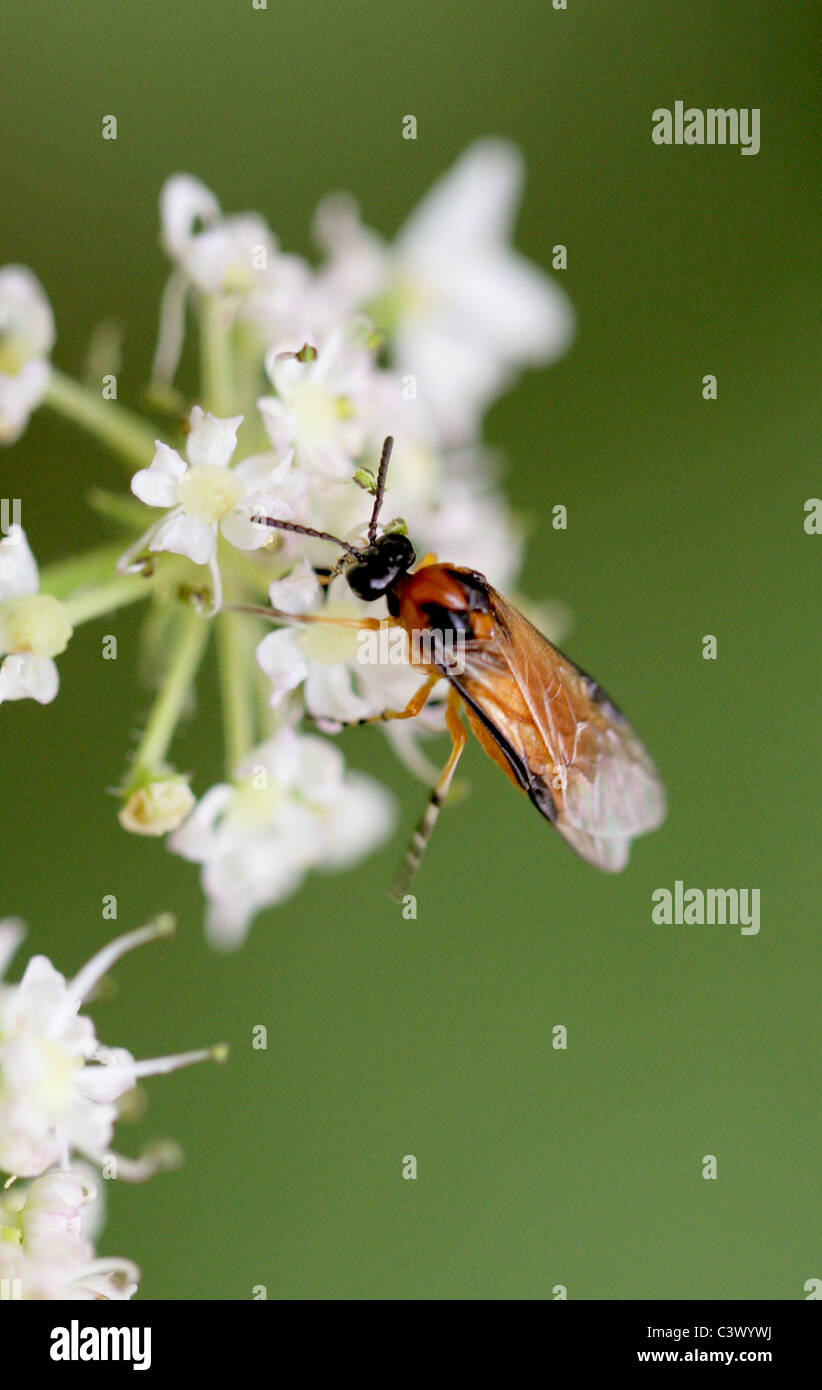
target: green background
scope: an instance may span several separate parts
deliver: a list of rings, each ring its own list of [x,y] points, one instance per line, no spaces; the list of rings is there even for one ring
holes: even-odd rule
[[[117,967],[118,996],[94,1008],[101,1038],[145,1056],[226,1038],[231,1062],[148,1082],[148,1115],[118,1139],[130,1152],[156,1133],[179,1138],[188,1164],[142,1187],[112,1186],[103,1249],[138,1260],[144,1297],[247,1299],[263,1283],[270,1298],[549,1298],[560,1283],[573,1299],[802,1297],[805,1280],[822,1276],[820,1168],[819,570],[822,540],[803,533],[803,502],[819,493],[820,17],[815,4],[734,0],[534,5],[531,0],[277,5],[255,12],[250,3],[15,3],[0,14],[2,161],[0,261],[25,261],[44,282],[58,317],[57,364],[78,372],[93,325],[114,314],[128,325],[121,396],[137,402],[148,373],[165,266],[157,241],[157,192],[168,173],[186,168],[212,186],[228,211],[259,207],[289,249],[307,252],[310,213],[329,189],[350,188],[369,222],[391,235],[430,183],[479,134],[505,133],[525,150],[529,179],[516,244],[545,266],[556,242],[568,245],[566,284],[580,316],[577,344],[556,369],[531,375],[490,413],[486,435],[507,453],[509,494],[533,522],[523,587],[570,604],[576,622],[565,646],[627,709],[660,765],[671,799],[665,828],[637,845],[624,876],[602,877],[572,855],[473,745],[465,762],[473,794],[443,816],[422,877],[418,922],[403,923],[383,889],[420,807],[420,792],[372,730],[345,737],[352,762],[382,768],[401,798],[404,822],[395,842],[351,874],[312,880],[297,897],[259,919],[243,951],[223,958],[205,948],[195,868],[120,831],[110,795],[147,702],[136,676],[137,609],[81,630],[62,659],[58,703],[3,706],[2,907],[29,920],[29,945],[71,972],[110,934],[100,897],[116,892],[122,930],[167,907],[181,918],[175,941],[147,947]],[[23,497],[24,522],[42,564],[113,534],[83,503],[88,484],[121,485],[119,464],[46,410],[1,461],[3,495]],[[655,147],[650,112],[675,103],[761,108],[762,150]],[[651,924],[651,892],[686,885],[761,888],[762,932]],[[213,684],[177,750],[202,790],[222,773]],[[100,635],[117,632],[121,659],[100,661]],[[547,527],[555,503],[568,506],[568,532]],[[100,139],[101,116],[118,115],[118,142]],[[418,116],[417,143],[400,138],[404,113]],[[718,1156],[718,1181],[702,1180],[702,1155]],[[718,636],[718,661],[702,660],[703,634]],[[718,401],[701,399],[706,372],[718,375]],[[268,1051],[250,1047],[255,1024],[268,1026]],[[417,1156],[418,1181],[402,1181],[401,1159]],[[555,1024],[568,1027],[568,1051],[551,1048]]]

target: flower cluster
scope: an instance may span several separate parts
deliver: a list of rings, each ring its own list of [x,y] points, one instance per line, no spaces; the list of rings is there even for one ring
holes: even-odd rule
[[[75,565],[45,573],[40,593],[36,567],[20,528],[0,543],[0,699],[55,697],[57,657],[80,621],[148,597],[144,664],[157,688],[156,700],[121,788],[120,823],[134,833],[168,836],[168,848],[201,865],[210,940],[225,947],[241,942],[255,913],[292,893],[308,871],[353,865],[386,838],[393,826],[393,803],[375,778],[351,772],[330,739],[346,723],[372,719],[406,704],[423,679],[411,663],[368,665],[358,661],[357,622],[388,616],[384,600],[363,604],[337,575],[339,545],[299,532],[306,527],[359,545],[366,532],[382,441],[396,439],[382,516],[386,530],[411,528],[415,548],[479,570],[503,590],[517,583],[523,541],[482,438],[483,414],[521,369],[552,361],[570,344],[574,318],[565,292],[509,244],[524,173],[519,153],[502,139],[472,145],[426,196],[391,245],[362,223],[352,199],[338,194],[322,202],[315,219],[318,264],[287,253],[259,214],[225,215],[213,193],[189,174],[170,177],[160,198],[161,240],[173,266],[161,299],[159,336],[147,399],[157,421],[153,427],[104,393],[77,386],[46,361],[54,335],[47,303],[32,276],[12,266],[0,283],[0,437],[13,440],[40,399],[99,435],[131,468],[131,499],[95,492],[96,506],[133,529],[115,564],[109,547],[88,557],[87,574]],[[226,761],[226,778],[198,797],[167,756],[212,632],[216,637]],[[423,740],[443,727],[443,691],[409,725],[385,724],[386,736],[411,770],[430,778]],[[201,380],[195,401],[175,383],[188,326],[196,326]]]
[[[95,1257],[94,1242],[102,1220],[101,1189],[93,1170],[102,1170],[106,1176],[138,1181],[179,1161],[177,1146],[165,1142],[132,1160],[110,1149],[120,1101],[143,1077],[226,1055],[223,1047],[140,1061],[124,1048],[107,1048],[98,1041],[92,1021],[80,1009],[117,958],[142,943],[170,934],[174,921],[164,915],[148,925],[108,943],[69,981],[43,955],[30,958],[19,984],[3,983],[3,976],[23,933],[19,921],[0,920],[0,1172],[9,1175],[0,1193],[0,1279],[8,1296],[30,1299],[131,1298],[140,1273],[129,1260]]]

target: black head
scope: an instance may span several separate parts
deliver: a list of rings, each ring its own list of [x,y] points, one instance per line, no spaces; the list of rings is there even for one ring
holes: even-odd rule
[[[331,534],[294,522],[258,515],[252,516],[251,520],[256,523],[309,537],[335,542],[351,559],[345,572],[348,583],[354,593],[365,601],[373,601],[387,594],[398,579],[408,572],[416,558],[412,544],[404,534],[388,531],[377,539],[377,522],[384,498],[388,466],[393,448],[393,437],[387,436],[383,444],[377,477],[374,484],[374,502],[367,532],[367,544],[363,547],[357,547]],[[340,568],[336,567],[331,574],[338,573]]]
[[[415,551],[408,537],[402,534],[388,532],[358,552],[358,558],[345,571],[347,581],[353,592],[364,601],[373,601],[383,596],[391,589],[398,579],[408,572],[416,558]]]

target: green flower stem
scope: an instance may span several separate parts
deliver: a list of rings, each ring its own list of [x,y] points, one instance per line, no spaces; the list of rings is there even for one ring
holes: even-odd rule
[[[217,644],[225,745],[227,775],[232,778],[237,766],[254,745],[254,679],[256,668],[253,650],[249,638],[250,625],[244,615],[223,611],[217,617]]]
[[[223,300],[203,297],[200,303],[200,354],[201,388],[204,408],[220,418],[228,417],[233,413],[234,397],[234,386],[231,338],[232,328],[232,315],[230,307]]]
[[[117,522],[138,533],[145,532],[152,520],[160,514],[150,512],[143,503],[131,494],[120,494],[95,486],[86,493],[86,500],[89,506],[100,515]]]
[[[126,575],[115,575],[108,584],[79,590],[63,601],[69,620],[73,627],[149,597],[152,587],[152,579],[130,574]]]
[[[237,412],[243,412],[244,419],[239,436],[241,455],[245,457],[270,450],[271,444],[256,404],[259,397],[272,389],[260,369],[260,348],[258,332],[249,325],[237,324],[233,333],[235,382],[234,405]]]
[[[271,689],[270,682],[255,660],[254,667],[254,690],[257,712],[257,721],[260,739],[264,742],[273,731],[276,723],[276,717],[270,703]],[[253,623],[255,645],[263,635],[256,622],[249,618],[248,622]]]
[[[82,554],[52,563],[40,571],[40,589],[63,601],[79,588],[96,585],[105,586],[114,578],[116,564],[124,549],[123,542],[105,544]]]
[[[207,644],[211,623],[190,610],[182,610],[172,658],[133,760],[133,768],[129,782],[136,787],[142,779],[162,774],[166,754],[188,699]]]
[[[143,468],[149,466],[155,451],[155,432],[152,426],[113,400],[105,400],[95,392],[52,367],[49,385],[44,402],[86,430],[104,443],[131,468]]]

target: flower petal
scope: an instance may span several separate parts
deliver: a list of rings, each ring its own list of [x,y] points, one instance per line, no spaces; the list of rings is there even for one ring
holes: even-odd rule
[[[292,454],[292,446],[298,435],[298,421],[295,413],[287,408],[277,397],[268,396],[258,399],[257,406],[275,452],[280,456],[290,458]]]
[[[175,506],[177,502],[177,491],[186,471],[186,464],[177,451],[158,439],[154,457],[150,466],[135,473],[131,482],[131,491],[148,506],[167,508]]]
[[[235,448],[238,429],[243,419],[242,415],[224,419],[218,418],[196,405],[190,413],[190,430],[186,446],[187,457],[192,467],[204,464],[219,467],[227,467]]]
[[[4,353],[13,352],[21,362],[28,358],[39,358],[49,354],[55,342],[54,318],[50,303],[40,282],[30,269],[24,265],[12,264],[0,268],[0,335]]]
[[[303,557],[287,577],[273,582],[269,587],[269,596],[272,606],[282,612],[293,614],[307,613],[318,606],[322,597],[322,588],[315,572],[307,559]]]
[[[517,147],[504,139],[493,137],[475,141],[433,186],[403,226],[396,243],[400,259],[407,255],[441,263],[443,256],[459,256],[466,248],[473,250],[478,243],[499,244],[509,240],[515,212],[520,199],[524,176],[524,162]]]
[[[14,654],[6,657],[0,665],[0,702],[30,698],[41,704],[53,702],[59,687],[59,678],[56,665],[51,658],[24,654]]]
[[[37,358],[24,362],[18,372],[8,375],[0,373],[0,443],[8,445],[15,442],[23,432],[31,414],[40,404],[47,390],[51,373],[51,366],[46,360]]]
[[[369,717],[372,711],[368,703],[354,692],[351,667],[343,663],[325,664],[318,663],[311,666],[306,683],[306,707],[313,717],[345,724]]]
[[[0,543],[0,602],[16,598],[28,597],[38,592],[39,585],[38,567],[22,527],[18,525],[12,525],[4,539]]]
[[[233,789],[228,783],[220,783],[210,788],[201,798],[185,822],[169,836],[166,842],[169,849],[186,859],[202,863],[214,847],[219,819],[230,803],[234,794]]]
[[[22,919],[11,917],[0,919],[0,981],[16,951],[17,947],[25,934],[25,927]]]
[[[207,524],[187,515],[180,509],[171,513],[161,521],[149,543],[149,549],[153,551],[167,551],[185,556],[198,564],[208,564],[216,548],[217,530],[216,524]]]
[[[268,634],[257,646],[256,657],[261,669],[271,682],[272,688],[270,702],[273,708],[280,703],[284,695],[304,681],[310,669],[303,655],[297,638],[287,627]]]
[[[198,223],[208,226],[221,216],[220,204],[213,193],[199,180],[189,174],[175,174],[167,179],[160,193],[160,208],[161,240],[166,253],[173,259],[179,259],[185,251]]]
[[[271,542],[272,529],[262,523],[252,522],[251,517],[261,515],[286,520],[294,516],[293,509],[281,498],[273,494],[257,493],[243,499],[222,519],[220,526],[222,533],[231,544],[242,550],[252,550],[264,547]]]

